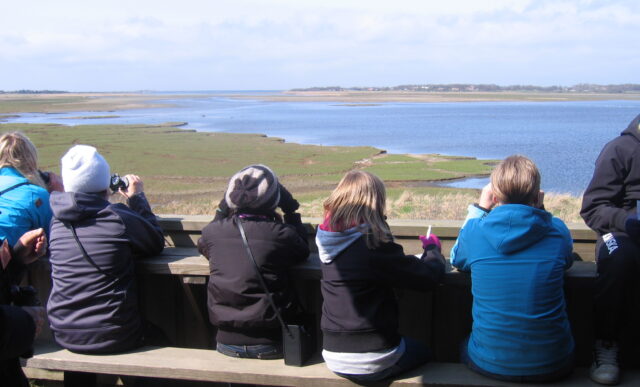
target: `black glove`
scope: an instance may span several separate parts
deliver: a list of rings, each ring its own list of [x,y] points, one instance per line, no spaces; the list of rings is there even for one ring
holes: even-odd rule
[[[638,220],[638,216],[634,214],[635,215],[629,215],[626,220],[625,223],[625,230],[628,235],[633,239],[636,241],[640,241],[640,220]]]
[[[278,204],[278,208],[279,206],[285,214],[294,213],[300,206],[297,200],[294,199],[289,191],[281,184],[279,184],[280,194],[280,200]]]

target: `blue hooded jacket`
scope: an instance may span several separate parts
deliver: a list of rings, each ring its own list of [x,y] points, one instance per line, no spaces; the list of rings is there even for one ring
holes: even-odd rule
[[[517,376],[525,376],[547,374],[560,368],[574,350],[574,344],[566,311],[563,289],[565,271],[571,264],[572,242],[569,230],[563,222],[546,211],[520,204],[504,204],[487,213],[474,206],[470,206],[467,219],[451,252],[451,263],[461,271],[471,271],[473,300],[473,326],[468,346],[469,357],[478,367],[495,374]]]
[[[9,190],[0,196],[0,238],[8,240],[11,247],[17,242],[18,238],[28,231],[33,229],[44,228],[48,236],[52,215],[49,203],[49,194],[47,190],[37,185],[32,184],[18,171],[11,167],[0,168],[0,191]]]

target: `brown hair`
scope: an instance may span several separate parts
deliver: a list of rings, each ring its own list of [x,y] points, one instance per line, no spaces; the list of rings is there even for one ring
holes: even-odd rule
[[[325,217],[329,217],[329,226],[332,230],[341,231],[354,226],[365,224],[369,227],[366,241],[368,248],[375,248],[382,242],[388,242],[392,240],[391,234],[385,219],[386,193],[384,183],[377,177],[370,173],[362,171],[349,171],[341,180],[338,185],[324,202]]]
[[[502,203],[532,205],[537,199],[540,188],[541,177],[539,171],[534,163],[526,157],[519,155],[512,155],[500,162],[493,170],[490,177],[493,192],[497,200]]]
[[[0,137],[0,168],[5,167],[12,167],[19,171],[22,175],[33,183],[41,186],[46,187],[39,175],[37,166],[38,156],[35,145],[31,142],[27,136],[19,132],[8,132]]]

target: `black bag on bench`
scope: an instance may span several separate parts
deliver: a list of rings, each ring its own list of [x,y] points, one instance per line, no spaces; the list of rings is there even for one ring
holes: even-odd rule
[[[279,310],[275,304],[264,280],[250,248],[240,219],[237,219],[237,223],[247,254],[255,269],[260,283],[264,291],[271,306],[274,310],[279,321],[282,326],[282,331],[284,359],[284,364],[292,366],[303,366],[315,352],[316,344],[315,329],[312,318],[298,324],[286,324]]]

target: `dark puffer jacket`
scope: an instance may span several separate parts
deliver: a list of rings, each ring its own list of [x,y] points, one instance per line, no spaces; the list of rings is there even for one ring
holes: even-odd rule
[[[50,248],[52,271],[52,288],[46,309],[55,339],[60,345],[73,351],[91,353],[106,353],[124,351],[140,344],[142,330],[134,268],[134,257],[156,256],[163,250],[164,242],[162,231],[143,193],[130,197],[128,207],[122,204],[112,204],[95,194],[55,192],[49,197],[54,216],[51,232]],[[78,237],[95,266],[84,257],[67,224],[74,224]]]
[[[285,317],[294,312],[295,299],[287,271],[292,266],[306,259],[309,253],[306,231],[301,222],[299,213],[285,214],[285,224],[267,215],[248,216],[242,219],[235,216],[213,221],[203,229],[198,245],[200,253],[210,260],[210,277],[208,285],[208,305],[210,321],[218,330],[216,340],[222,344],[236,345],[274,344],[281,340],[280,325],[273,310],[269,305],[265,292],[260,284],[254,267],[246,253],[237,224],[238,220],[242,222],[250,247],[268,288],[281,311]]]
[[[628,215],[634,213],[636,206],[636,200],[640,200],[640,146],[640,115],[638,115],[619,136],[605,145],[596,162],[594,173],[592,179],[584,193],[581,214],[587,225],[601,235],[611,232],[625,232],[625,221]]]

